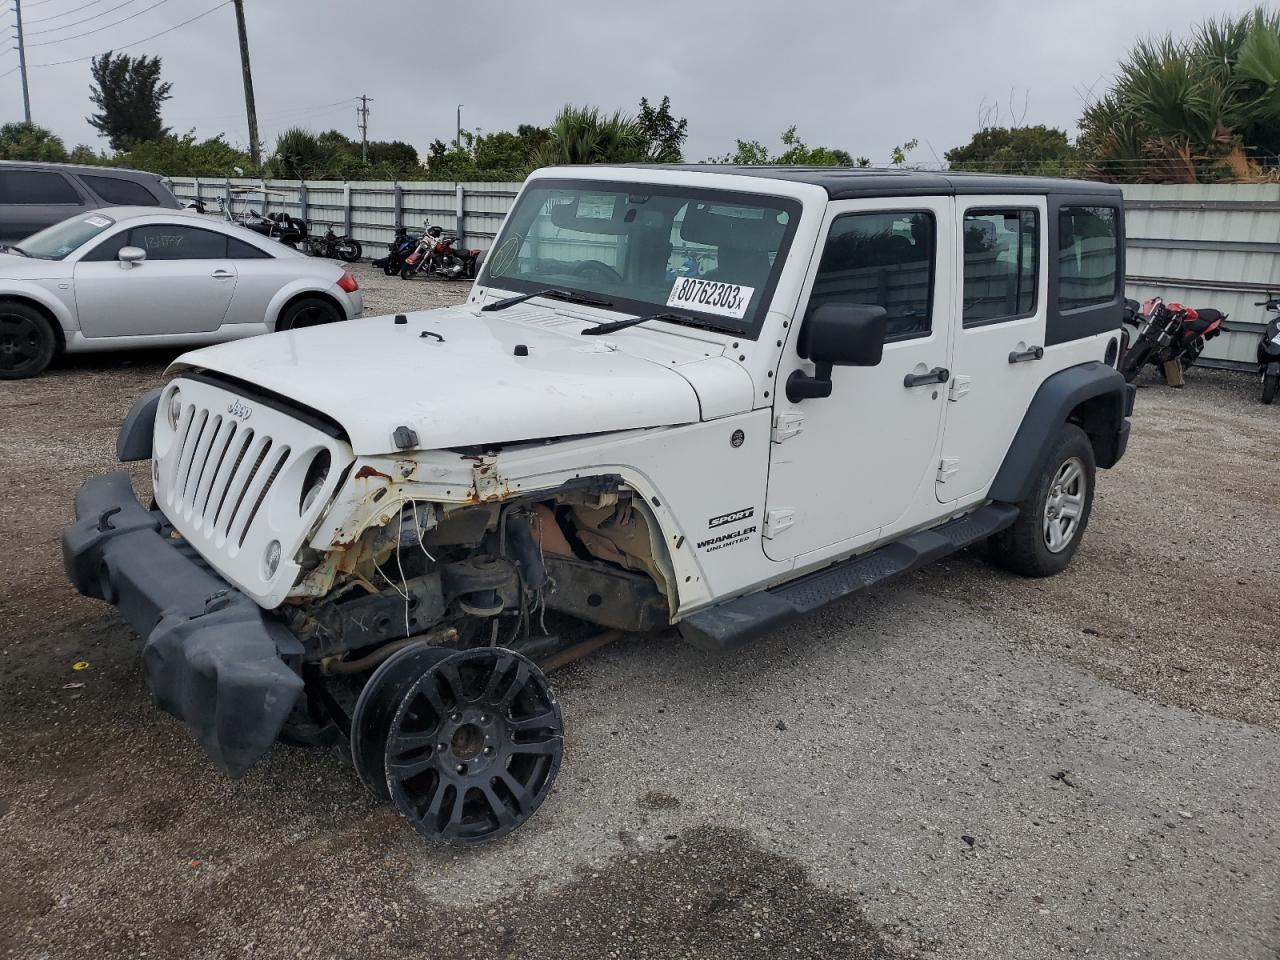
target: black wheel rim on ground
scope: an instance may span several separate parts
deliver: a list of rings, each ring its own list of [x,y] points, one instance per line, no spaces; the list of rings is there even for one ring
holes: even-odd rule
[[[18,373],[38,363],[44,351],[43,332],[35,320],[17,314],[0,314],[0,370],[10,374]]]
[[[563,725],[560,709],[542,672],[526,657],[501,647],[467,650],[431,665],[406,694],[391,723],[386,742],[386,780],[392,801],[418,833],[434,841],[455,845],[469,845],[499,839],[529,819],[547,796],[560,766],[563,748]]]
[[[409,645],[395,652],[376,669],[363,688],[352,713],[350,743],[353,764],[363,783],[383,801],[390,799],[385,771],[386,740],[390,725],[405,695],[428,667],[452,655],[456,651],[430,646],[422,642]]]
[[[341,239],[336,242],[335,247],[338,257],[346,262],[353,262],[360,259],[362,250],[360,244],[356,241],[349,239]]]

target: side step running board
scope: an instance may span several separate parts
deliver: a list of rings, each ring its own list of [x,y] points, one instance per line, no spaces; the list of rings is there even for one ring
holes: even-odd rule
[[[917,532],[862,556],[855,557],[771,589],[733,599],[689,615],[677,625],[684,640],[703,649],[722,650],[733,648],[774,630],[829,603],[895,576],[932,562],[1011,526],[1018,516],[1018,508],[1005,504],[991,504],[933,529]]]

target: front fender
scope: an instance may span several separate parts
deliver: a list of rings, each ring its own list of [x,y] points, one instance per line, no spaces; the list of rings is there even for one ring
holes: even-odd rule
[[[52,314],[64,333],[79,331],[80,326],[74,310],[58,297],[40,284],[31,281],[15,280],[7,280],[4,285],[3,299],[23,299],[35,302]]]

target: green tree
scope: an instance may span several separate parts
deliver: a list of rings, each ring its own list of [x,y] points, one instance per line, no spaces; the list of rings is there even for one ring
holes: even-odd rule
[[[1041,125],[1010,127],[987,127],[974,134],[969,143],[946,151],[944,155],[952,170],[1052,176],[1071,176],[1080,173],[1079,152],[1062,130]]]
[[[855,158],[843,149],[820,146],[810,147],[799,138],[796,125],[792,125],[781,134],[782,152],[772,156],[767,147],[758,141],[737,140],[734,152],[708,162],[741,165],[768,165],[869,166],[871,162],[865,158]]]
[[[248,155],[228,144],[221,135],[200,141],[196,138],[193,130],[181,136],[168,135],[155,139],[134,143],[130,149],[117,153],[110,161],[115,164],[170,176],[196,176],[235,177],[237,168],[246,172],[253,171]]]
[[[641,162],[649,159],[649,142],[645,131],[635,119],[618,111],[605,115],[597,107],[565,105],[548,128],[548,140],[536,151],[535,166]]]
[[[0,159],[9,160],[26,160],[60,162],[66,161],[68,156],[63,141],[49,130],[31,123],[13,122],[0,126]]]
[[[688,135],[687,131],[688,123],[686,118],[676,119],[671,112],[669,96],[664,95],[659,106],[655,109],[645,97],[641,98],[636,120],[642,129],[648,142],[649,158],[655,162],[668,163],[678,163],[683,160],[682,147]]]
[[[170,97],[171,83],[160,81],[161,61],[159,57],[133,56],[108,52],[92,59],[90,97],[99,112],[85,119],[107,139],[113,151],[125,149],[135,142],[158,139],[168,133],[162,122],[160,112],[162,103]]]
[[[1090,175],[1107,180],[1186,183],[1238,179],[1262,179],[1280,151],[1280,14],[1260,7],[1245,15],[1203,21],[1186,40],[1167,35],[1139,41],[1120,65],[1113,86],[1084,110],[1078,144]]]
[[[339,177],[343,166],[340,141],[332,135],[335,131],[320,135],[301,127],[292,127],[279,134],[274,150],[263,166],[267,176],[282,179],[323,179]]]

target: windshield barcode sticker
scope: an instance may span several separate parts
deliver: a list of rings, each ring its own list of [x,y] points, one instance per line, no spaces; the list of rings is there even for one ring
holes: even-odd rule
[[[672,307],[683,307],[697,311],[740,319],[744,317],[749,304],[755,291],[754,287],[690,277],[676,278],[666,304]]]

